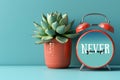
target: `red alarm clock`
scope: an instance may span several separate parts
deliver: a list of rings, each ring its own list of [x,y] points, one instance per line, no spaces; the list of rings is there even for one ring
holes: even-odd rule
[[[114,54],[114,43],[110,35],[106,32],[102,30],[94,29],[90,30],[89,30],[82,34],[79,38],[77,42],[76,49],[76,54],[78,59],[81,64],[82,62],[82,66],[79,68],[82,69],[85,65],[88,68],[92,69],[96,69],[101,68],[106,66],[110,71],[110,67],[108,65],[112,59]],[[110,24],[110,22],[107,17],[103,14],[99,13],[89,13],[91,14],[86,14],[86,15],[82,17],[82,21],[81,22],[76,29],[76,33],[78,33],[85,30],[90,27],[94,26],[99,27],[107,31],[109,31],[113,33],[114,33],[114,29],[113,28]],[[95,15],[104,17],[105,19],[105,21],[99,24],[89,24],[89,23],[84,21],[84,18],[88,16],[92,16],[90,15]]]

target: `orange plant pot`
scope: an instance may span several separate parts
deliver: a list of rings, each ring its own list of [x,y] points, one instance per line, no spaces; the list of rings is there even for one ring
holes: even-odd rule
[[[44,45],[45,63],[46,64],[48,68],[67,68],[69,66],[71,57],[71,50],[72,42],[70,38],[67,43],[62,44],[57,41],[58,40],[53,39],[50,43],[45,43]]]

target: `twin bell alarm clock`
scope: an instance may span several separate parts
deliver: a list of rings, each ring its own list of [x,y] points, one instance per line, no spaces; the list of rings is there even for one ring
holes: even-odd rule
[[[82,31],[86,30],[82,35],[78,38],[76,46],[76,54],[78,59],[81,64],[82,62],[82,66],[84,66],[91,69],[92,67],[92,69],[101,68],[107,66],[111,61],[114,55],[114,43],[111,37],[106,31],[108,31],[112,33],[114,33],[114,29],[113,28],[110,24],[110,22],[107,17],[103,14],[99,13],[89,13],[91,14],[86,14],[86,15],[82,17],[82,21],[81,22],[76,29],[76,33],[78,33]],[[87,22],[84,21],[85,17],[90,16],[92,15],[93,16],[100,16],[105,18],[105,21],[102,22],[98,24],[91,24]],[[92,26],[103,28],[100,30],[96,29],[88,30],[87,29],[87,28],[92,27],[94,27]]]

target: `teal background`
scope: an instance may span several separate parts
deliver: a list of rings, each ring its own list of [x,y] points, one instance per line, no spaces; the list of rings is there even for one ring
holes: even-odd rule
[[[70,20],[75,19],[75,23],[73,27],[74,28],[78,25],[80,21],[82,16],[85,14],[93,12],[98,12],[106,14],[110,20],[112,25],[114,26],[115,32],[116,33],[112,34],[109,32],[115,42],[116,51],[115,52],[115,56],[111,63],[112,64],[114,64],[119,65],[120,63],[120,53],[119,55],[120,50],[119,47],[120,47],[119,43],[120,39],[120,33],[119,35],[120,29],[119,30],[120,24],[120,9],[119,11],[120,4],[120,0],[75,0],[0,0],[0,64],[3,65],[44,65],[44,56],[43,45],[36,45],[34,44],[35,38],[34,40],[31,36],[33,33],[34,28],[33,21],[40,22],[41,18],[42,17],[40,17],[42,13],[46,13],[54,11],[58,11],[64,13],[68,12],[67,13],[69,14],[69,18]],[[79,66],[80,64],[76,58],[76,56],[75,47],[73,47],[71,64],[73,66]],[[105,20],[102,18],[94,17],[90,18],[89,17],[85,20],[91,23],[98,23]],[[73,40],[73,46],[75,46],[77,38]]]
[[[97,66],[97,68],[105,65],[110,61],[113,55],[113,48],[114,50],[112,42],[108,36],[100,32],[90,32],[85,35],[80,39],[79,40],[78,45],[77,43],[78,56],[81,61],[85,64],[90,67],[96,68]],[[103,53],[104,54],[89,52],[94,54],[85,54],[87,53],[82,54],[82,48],[81,44],[109,44],[109,49],[110,53],[108,54],[107,52],[106,55],[104,51]],[[94,49],[92,45],[91,49],[92,48],[91,50],[93,51]],[[100,51],[99,47],[98,46],[98,51]],[[102,45],[102,47],[103,49],[101,50],[105,49]],[[88,51],[87,47],[86,48]]]

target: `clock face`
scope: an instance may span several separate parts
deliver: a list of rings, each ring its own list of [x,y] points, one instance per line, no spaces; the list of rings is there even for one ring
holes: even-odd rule
[[[87,67],[90,68],[98,68],[102,67],[106,65],[112,60],[114,52],[114,45],[111,37],[106,33],[100,30],[91,30],[85,33],[81,36],[80,37],[78,40],[76,47],[77,56],[79,61]]]

